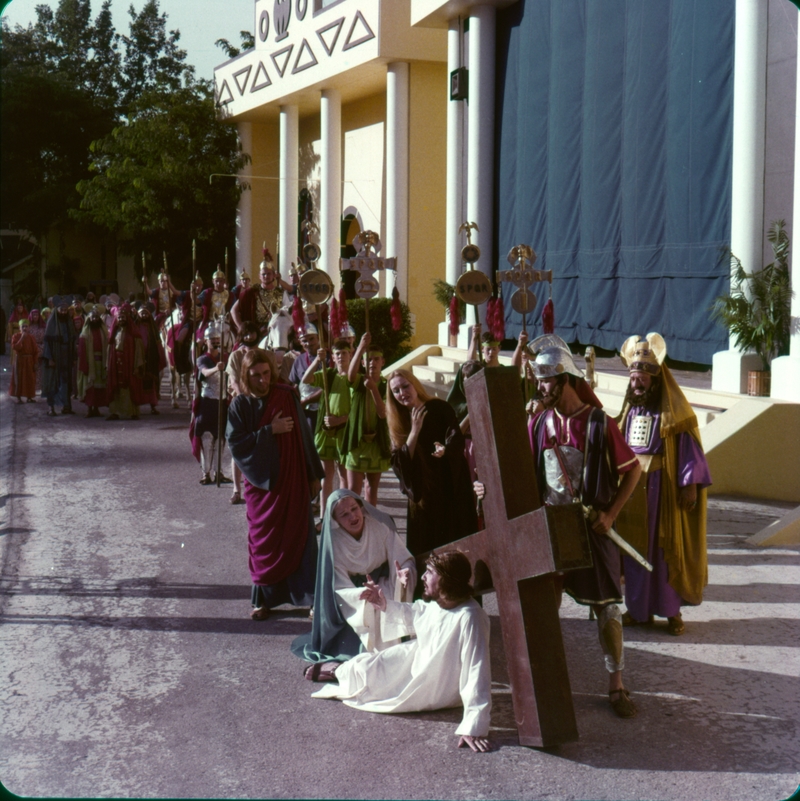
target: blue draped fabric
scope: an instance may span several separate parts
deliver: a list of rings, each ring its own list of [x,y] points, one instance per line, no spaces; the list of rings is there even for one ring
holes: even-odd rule
[[[714,352],[728,348],[726,331],[710,320],[709,309],[715,297],[729,290],[729,264],[719,256],[730,240],[734,9],[732,0],[520,0],[497,16],[496,213],[497,269],[509,269],[504,255],[517,243],[530,244],[538,254],[535,268],[554,271],[553,296],[557,334],[566,340],[616,350],[630,334],[662,333],[673,359],[710,364]],[[502,284],[507,336],[519,336],[523,320],[511,307],[512,284]],[[536,284],[537,306],[526,318],[530,337],[542,333],[541,313],[548,296],[547,284]]]

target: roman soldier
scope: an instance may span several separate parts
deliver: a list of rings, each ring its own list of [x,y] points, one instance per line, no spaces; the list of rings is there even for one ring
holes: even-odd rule
[[[142,278],[146,294],[155,308],[155,322],[159,329],[163,327],[167,318],[170,316],[176,305],[177,299],[180,293],[173,285],[167,272],[163,271],[158,276],[158,288],[150,290],[146,276]]]
[[[268,251],[265,247],[264,252],[264,258],[259,267],[260,284],[242,292],[238,300],[231,309],[231,314],[235,325],[240,328],[245,321],[255,322],[261,336],[266,336],[268,325],[273,314],[279,309],[290,304],[289,295],[294,292],[294,286],[280,277]]]
[[[239,274],[239,282],[233,287],[231,291],[234,301],[235,302],[239,300],[242,294],[250,288],[251,284],[251,279],[249,274],[246,270],[242,270]]]
[[[203,333],[207,350],[197,361],[197,380],[199,387],[193,407],[193,416],[190,428],[193,454],[200,463],[202,472],[201,485],[211,485],[215,480],[215,464],[219,474],[220,483],[231,483],[231,480],[222,474],[221,463],[217,464],[218,437],[223,437],[223,449],[225,431],[220,429],[220,417],[223,422],[228,418],[224,408],[220,414],[220,403],[227,405],[226,389],[223,375],[227,361],[220,350],[222,333],[219,324],[212,322]]]
[[[233,294],[228,291],[225,273],[218,269],[212,276],[213,286],[201,292],[197,301],[202,310],[201,327],[204,331],[213,320],[225,319],[234,302]]]

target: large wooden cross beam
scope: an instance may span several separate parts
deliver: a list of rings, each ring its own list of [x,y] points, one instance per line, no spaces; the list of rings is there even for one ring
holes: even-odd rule
[[[541,507],[518,373],[514,368],[488,368],[467,379],[465,387],[479,478],[486,486],[484,505],[485,529],[435,551],[460,550],[470,559],[477,593],[496,592],[520,745],[546,747],[577,740],[578,736],[561,631],[553,573],[592,565],[589,544],[580,506]]]

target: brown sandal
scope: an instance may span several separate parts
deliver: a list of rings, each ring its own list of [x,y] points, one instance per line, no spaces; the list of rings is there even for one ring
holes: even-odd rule
[[[324,663],[316,663],[309,666],[304,670],[304,676],[307,680],[315,682],[333,682],[337,681],[335,674],[336,670],[340,664],[339,662],[326,662]]]
[[[681,636],[685,631],[685,626],[680,613],[676,616],[672,617],[668,617],[668,633],[674,636]]]
[[[263,607],[253,608],[250,613],[251,619],[258,621],[262,621],[267,619],[270,615],[270,609]]]
[[[630,697],[629,691],[625,688],[619,688],[621,689],[609,691],[609,700],[616,715],[621,718],[631,718],[635,717],[637,713],[637,709],[634,703]],[[616,695],[616,699],[611,698]]]
[[[626,611],[622,616],[622,623],[623,627],[627,627],[643,625],[651,625],[653,622],[653,617],[651,614],[648,618],[647,621],[643,622],[637,620],[631,615],[629,611]]]

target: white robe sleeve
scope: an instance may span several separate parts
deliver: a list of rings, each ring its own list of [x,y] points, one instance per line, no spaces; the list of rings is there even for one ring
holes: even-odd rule
[[[456,735],[486,737],[489,731],[491,708],[491,672],[489,648],[490,624],[485,612],[476,604],[472,614],[465,618],[462,634],[461,657],[461,670],[459,684],[464,713],[461,723],[456,731]]]
[[[416,605],[425,603],[419,600],[414,604],[398,602],[387,598],[387,604],[385,612],[381,616],[381,635],[384,640],[398,639],[404,636],[414,636],[414,619],[417,613]]]

